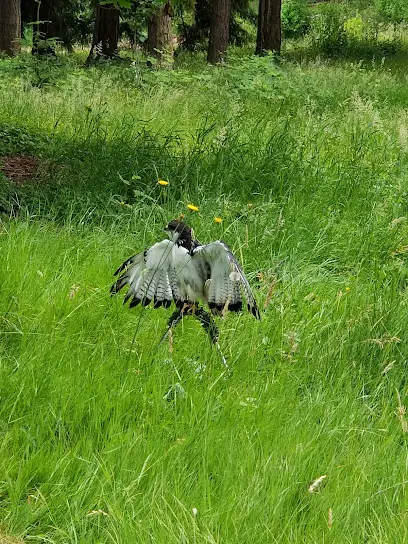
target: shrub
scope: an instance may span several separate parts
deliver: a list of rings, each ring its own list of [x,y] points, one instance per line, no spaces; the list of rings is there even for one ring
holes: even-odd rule
[[[320,5],[311,19],[311,38],[313,46],[318,50],[324,53],[331,54],[339,52],[343,48],[346,43],[346,32],[344,27],[345,19],[343,11],[341,6],[337,4]]]
[[[301,37],[308,32],[310,25],[310,16],[306,0],[287,0],[283,2],[281,14],[282,28],[284,36],[290,38]]]
[[[362,17],[359,13],[356,16],[348,18],[344,23],[344,28],[346,35],[347,39],[358,40],[363,39],[364,35],[364,22]]]
[[[387,21],[395,25],[403,22],[408,20],[408,4],[406,0],[376,0],[376,7],[380,15],[384,17]]]

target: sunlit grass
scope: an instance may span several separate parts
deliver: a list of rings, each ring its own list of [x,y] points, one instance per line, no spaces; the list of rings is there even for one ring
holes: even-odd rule
[[[384,66],[318,62],[267,67],[263,58],[258,65],[236,60],[236,67],[151,74],[140,67],[107,67],[86,72],[71,60],[44,88],[35,88],[11,65],[20,61],[4,61],[5,84],[0,86],[0,154],[29,153],[41,157],[42,168],[38,182],[23,188],[5,187],[5,199],[18,215],[15,219],[3,216],[0,231],[1,264],[0,373],[0,532],[40,542],[214,542],[391,542],[400,543],[406,538],[407,424],[405,412],[408,308],[406,263],[408,248],[406,84]],[[202,242],[225,239],[242,263],[260,304],[261,322],[244,313],[219,320],[220,343],[232,372],[228,375],[199,325],[190,318],[174,332],[172,343],[158,345],[170,312],[122,306],[121,298],[108,295],[113,272],[124,259],[160,239],[166,221],[182,213]],[[308,492],[311,483],[326,474],[317,493]]]

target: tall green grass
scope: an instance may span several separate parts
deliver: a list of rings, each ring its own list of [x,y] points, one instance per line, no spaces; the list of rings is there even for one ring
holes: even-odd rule
[[[23,59],[1,61],[0,155],[27,153],[41,157],[40,178],[34,183],[16,188],[3,179],[5,200],[18,216],[1,218],[0,416],[0,530],[30,542],[218,542],[344,542],[399,543],[406,538],[407,483],[406,360],[407,293],[406,289],[408,116],[404,75],[385,60],[383,66],[320,62],[273,65],[269,59],[234,59],[230,67],[206,68],[181,66],[172,73],[148,72],[139,65],[82,70],[73,59],[51,69],[48,84],[33,87]],[[220,342],[232,372],[228,375],[198,324],[188,319],[174,334],[172,352],[168,343],[157,346],[169,313],[163,310],[122,308],[121,299],[108,296],[112,273],[124,258],[157,241],[167,220],[187,211],[189,201],[199,206],[201,212],[187,216],[201,242],[224,238],[242,262],[263,312],[260,323],[247,314],[227,316],[220,324]],[[308,493],[309,484],[321,475],[328,475],[318,492]],[[170,181],[166,189],[156,185],[159,177]],[[221,226],[212,222],[215,215],[223,217]]]

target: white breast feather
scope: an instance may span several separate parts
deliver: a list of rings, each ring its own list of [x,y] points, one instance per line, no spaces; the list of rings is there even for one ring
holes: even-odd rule
[[[203,297],[204,283],[206,278],[203,275],[199,263],[193,260],[188,250],[181,246],[175,245],[172,250],[172,265],[175,271],[177,284],[179,289],[181,299],[193,302]]]

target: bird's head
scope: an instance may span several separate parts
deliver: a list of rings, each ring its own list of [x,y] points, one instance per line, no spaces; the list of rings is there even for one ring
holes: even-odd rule
[[[168,223],[164,230],[167,232],[169,237],[173,242],[183,246],[190,250],[194,236],[193,231],[187,224],[182,221],[178,219],[174,219]]]

